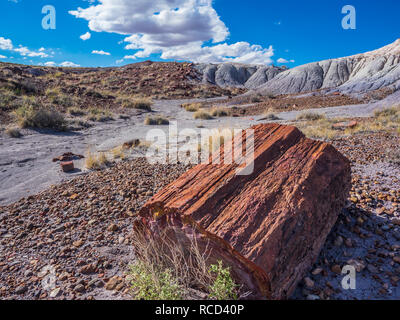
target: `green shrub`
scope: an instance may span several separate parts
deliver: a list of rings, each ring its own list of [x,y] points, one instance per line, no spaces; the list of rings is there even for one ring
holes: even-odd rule
[[[174,278],[170,269],[161,270],[156,266],[146,264],[140,261],[138,261],[131,266],[130,274],[132,281],[133,290],[135,295],[135,299],[140,300],[181,300],[183,297],[183,293],[179,284]]]
[[[236,290],[237,286],[231,276],[230,272],[230,268],[223,268],[222,261],[218,261],[218,265],[211,265],[209,271],[215,278],[214,282],[209,288],[210,293],[208,297],[218,300],[236,300],[237,298]]]

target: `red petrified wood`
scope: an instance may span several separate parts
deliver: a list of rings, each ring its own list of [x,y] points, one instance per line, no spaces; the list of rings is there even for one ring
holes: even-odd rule
[[[201,246],[210,251],[210,259],[214,261],[220,259],[231,266],[233,276],[255,295],[273,299],[284,299],[289,297],[300,280],[315,261],[348,196],[351,178],[349,161],[329,144],[308,139],[296,127],[274,124],[262,124],[253,127],[254,131],[254,172],[249,175],[236,175],[237,164],[201,164],[189,170],[178,179],[163,189],[144,205],[139,214],[148,230],[156,233],[157,229],[168,229],[179,245],[186,245],[191,238],[196,238]],[[219,153],[223,154],[222,146]]]

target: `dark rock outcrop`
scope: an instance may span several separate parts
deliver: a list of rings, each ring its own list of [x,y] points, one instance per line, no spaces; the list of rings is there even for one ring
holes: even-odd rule
[[[249,175],[237,175],[237,170],[244,168],[246,164],[201,164],[189,170],[174,182],[163,189],[144,205],[139,214],[143,225],[154,234],[159,230],[166,230],[177,243],[184,246],[195,238],[200,247],[209,251],[211,262],[221,259],[232,268],[232,275],[256,296],[277,299],[283,299],[289,297],[302,277],[315,261],[348,196],[350,188],[350,165],[348,160],[329,144],[308,139],[296,127],[274,124],[262,124],[254,127],[254,171]],[[221,158],[231,155],[232,149],[225,154],[222,146],[220,153]],[[239,147],[240,135],[233,144],[233,150]]]

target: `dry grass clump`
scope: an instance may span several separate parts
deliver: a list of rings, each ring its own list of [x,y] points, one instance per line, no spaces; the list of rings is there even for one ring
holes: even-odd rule
[[[225,109],[221,108],[215,108],[211,111],[211,115],[214,117],[224,117],[228,116],[228,112]]]
[[[308,136],[314,138],[320,138],[330,140],[336,137],[346,135],[351,135],[361,133],[365,133],[387,131],[387,132],[395,130],[399,133],[400,121],[400,106],[396,106],[391,108],[380,110],[375,112],[373,117],[359,121],[355,127],[342,130],[336,129],[332,126],[336,123],[349,121],[346,119],[328,119],[324,118],[316,121],[309,121],[299,124],[298,127]]]
[[[234,137],[234,129],[230,128],[221,128],[219,129],[212,129],[208,138],[206,142],[198,145],[198,152],[201,152],[203,150],[207,151],[210,153],[212,153],[217,150],[228,141],[232,141]]]
[[[9,137],[14,138],[18,138],[22,137],[22,135],[19,129],[17,128],[11,127],[13,128],[7,128],[5,132]]]
[[[263,116],[262,120],[266,120],[271,121],[281,120],[281,118],[280,118],[274,113],[273,112],[271,109],[269,109],[264,112],[264,118]]]
[[[150,118],[149,116],[145,118],[144,124],[147,125],[167,125],[169,124],[169,120],[163,116],[151,117]]]
[[[63,115],[57,111],[51,108],[40,107],[38,108],[28,105],[24,105],[15,110],[15,115],[20,126],[20,127],[25,128],[29,127],[34,128],[48,128],[58,130],[66,130],[66,122]]]
[[[125,155],[123,146],[120,146],[113,148],[111,151],[112,154],[114,159],[119,159],[123,160],[125,159]]]
[[[194,119],[209,120],[213,119],[213,116],[209,113],[205,111],[201,110],[198,111],[193,114]]]
[[[201,250],[196,240],[191,240],[190,243],[184,246],[178,244],[170,239],[164,231],[159,234],[156,239],[151,235],[148,236],[141,232],[135,229],[133,233],[133,246],[137,259],[130,267],[131,271],[129,275],[132,285],[134,298],[138,300],[179,300],[188,298],[193,289],[208,293],[209,298],[218,299],[237,299],[237,286],[233,281],[230,274],[229,268],[223,268],[220,261],[219,266],[213,265],[209,266],[208,260],[207,249]]]
[[[322,114],[313,112],[303,112],[298,115],[297,120],[302,120],[313,121],[322,120],[326,118],[326,116]]]
[[[111,112],[107,110],[104,110],[96,108],[95,109],[94,107],[89,109],[89,113],[87,117],[88,120],[95,122],[102,122],[114,120],[114,119]]]
[[[322,119],[324,120],[310,121],[304,122],[296,126],[308,137],[312,138],[328,140],[331,140],[340,135],[343,135],[344,132],[339,130],[334,130],[332,127],[333,124],[340,121],[339,119],[334,120],[330,120]]]
[[[191,112],[195,112],[199,110],[202,106],[202,103],[185,103],[180,106],[186,110],[186,111]]]
[[[250,97],[250,102],[253,103],[258,103],[263,101],[263,96],[259,94],[255,94]]]
[[[67,112],[72,116],[82,116],[86,114],[86,111],[81,109],[82,108],[75,107],[72,107],[68,108]]]
[[[104,152],[99,152],[101,153],[95,154],[89,150],[86,155],[85,158],[85,167],[90,170],[99,169],[102,167],[106,166],[110,163],[107,157]]]

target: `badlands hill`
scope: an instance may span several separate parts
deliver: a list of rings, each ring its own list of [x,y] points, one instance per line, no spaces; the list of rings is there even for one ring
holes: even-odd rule
[[[257,91],[262,94],[289,94],[307,92],[323,89],[333,89],[338,90],[343,93],[362,93],[386,88],[396,90],[400,88],[400,38],[393,43],[377,50],[342,58],[328,60],[306,64],[280,73],[275,77],[259,87]]]
[[[259,87],[275,77],[276,75],[288,69],[285,67],[268,66],[256,65],[251,65],[231,63],[224,63],[222,64],[198,64],[194,66],[201,75],[203,83],[216,85],[220,87],[244,87],[248,89],[254,89]]]

